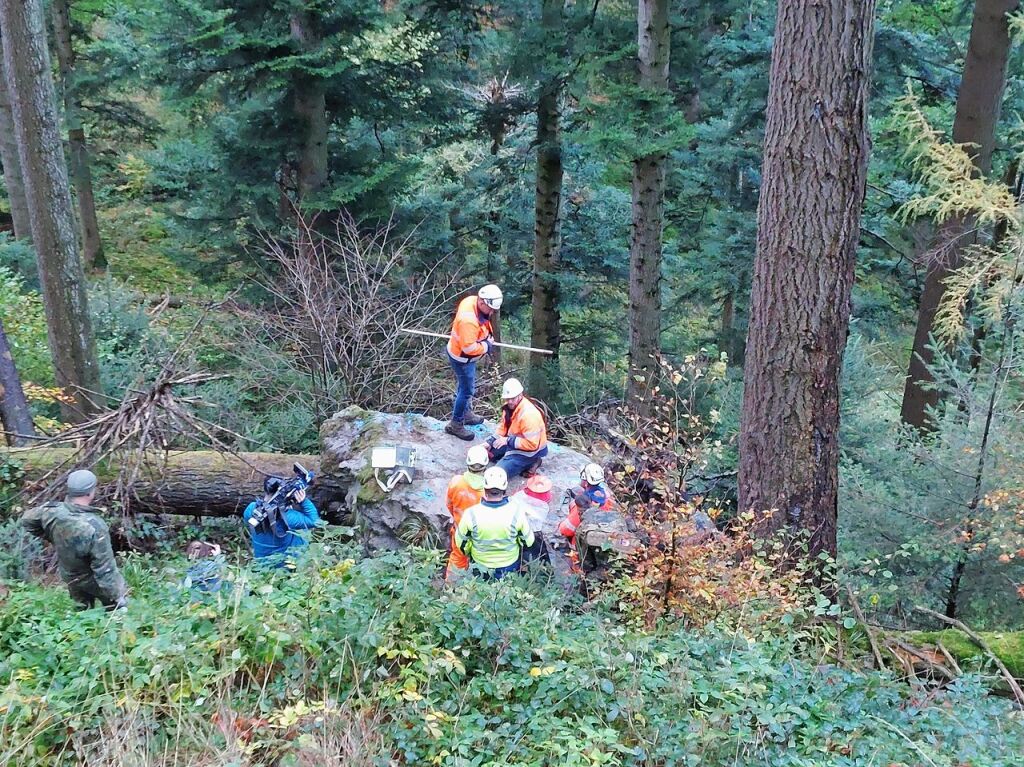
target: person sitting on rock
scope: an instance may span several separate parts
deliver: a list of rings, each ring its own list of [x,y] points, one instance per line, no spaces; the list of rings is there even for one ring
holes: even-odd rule
[[[500,420],[496,434],[487,440],[491,458],[511,477],[536,473],[548,451],[545,417],[534,403],[525,396],[522,383],[517,378],[510,378],[504,382],[501,395],[503,404]]]
[[[603,510],[608,510],[614,507],[614,499],[605,486],[605,479],[604,472],[601,466],[595,463],[589,463],[581,470],[580,477],[581,481],[579,485],[567,491],[570,500],[567,518],[559,526],[559,533],[572,540],[581,521],[582,513],[591,508],[597,508]]]
[[[452,517],[448,549],[449,554],[445,570],[445,579],[450,580],[468,568],[470,562],[466,556],[455,544],[456,530],[466,509],[480,503],[483,497],[483,474],[489,463],[488,451],[484,445],[474,445],[468,449],[466,460],[467,470],[451,479],[447,490],[446,505]]]
[[[544,536],[544,530],[550,510],[550,503],[552,496],[552,482],[548,477],[538,474],[529,478],[524,488],[512,496],[511,501],[520,505],[535,536],[534,544],[523,549],[522,560],[523,564],[536,560],[545,560],[547,555],[547,548]]]
[[[308,540],[298,531],[310,530],[322,525],[318,512],[312,501],[308,499],[304,489],[299,489],[280,515],[274,508],[254,527],[250,521],[259,508],[262,513],[263,507],[271,504],[284,483],[280,477],[268,476],[264,482],[264,499],[252,501],[242,514],[247,529],[251,531],[254,557],[272,566],[294,569],[296,556],[308,546]]]
[[[535,536],[520,505],[511,503],[506,496],[508,477],[505,471],[499,467],[490,467],[484,473],[483,480],[484,500],[465,511],[456,529],[455,545],[469,558],[478,574],[485,579],[499,580],[511,573],[519,572],[522,549],[533,545]]]

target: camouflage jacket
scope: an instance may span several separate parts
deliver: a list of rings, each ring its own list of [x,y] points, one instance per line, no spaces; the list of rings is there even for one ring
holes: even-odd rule
[[[106,604],[113,604],[124,594],[125,585],[115,560],[108,527],[92,508],[73,504],[67,501],[59,502],[53,501],[27,511],[21,521],[27,531],[53,544],[57,553],[61,577],[73,591],[78,590],[96,597]]]

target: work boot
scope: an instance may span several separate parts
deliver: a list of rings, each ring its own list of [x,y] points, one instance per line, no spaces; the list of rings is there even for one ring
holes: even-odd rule
[[[464,423],[451,420],[444,428],[445,432],[465,441],[471,441],[475,439],[475,434],[465,427]]]
[[[528,478],[532,477],[537,474],[540,470],[542,466],[542,459],[538,458],[535,462],[522,472],[521,474],[524,478]]]
[[[478,415],[471,411],[468,411],[464,417],[464,424],[467,426],[474,426],[482,424],[485,420],[483,416]]]

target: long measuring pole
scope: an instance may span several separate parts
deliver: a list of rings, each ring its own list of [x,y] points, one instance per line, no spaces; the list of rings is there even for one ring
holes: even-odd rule
[[[494,346],[502,348],[552,355],[553,351],[548,350],[511,344],[499,343],[495,342]],[[448,340],[449,336],[444,334],[408,328],[400,328],[401,332],[416,335],[441,339]]]

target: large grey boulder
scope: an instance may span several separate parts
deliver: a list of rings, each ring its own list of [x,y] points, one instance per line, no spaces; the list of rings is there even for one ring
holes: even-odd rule
[[[351,512],[367,546],[372,550],[392,549],[415,543],[444,547],[443,538],[449,518],[445,505],[447,485],[453,476],[464,471],[466,451],[472,443],[459,440],[443,432],[444,423],[434,418],[413,414],[388,414],[350,406],[334,415],[322,425],[320,432],[322,476],[347,490],[346,507]],[[553,482],[551,511],[543,531],[550,541],[557,533],[557,525],[566,513],[562,502],[566,489],[578,485],[580,469],[590,460],[586,455],[552,443],[541,472]],[[415,448],[417,455],[417,477],[412,484],[401,483],[390,493],[383,492],[374,478],[370,462],[372,448],[384,446]],[[473,427],[481,442],[495,430],[494,422]],[[510,484],[510,494],[520,489],[525,481],[515,477]]]

